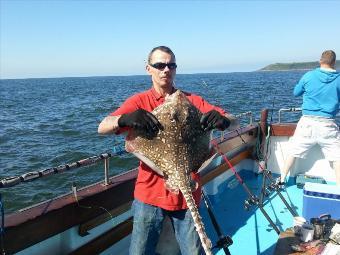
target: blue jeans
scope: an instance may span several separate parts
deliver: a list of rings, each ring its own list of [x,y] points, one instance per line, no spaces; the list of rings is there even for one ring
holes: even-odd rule
[[[131,255],[154,255],[165,216],[169,216],[170,219],[174,228],[176,238],[180,248],[182,255],[198,255],[202,254],[202,249],[199,237],[195,229],[193,220],[190,211],[188,210],[168,211],[161,208],[146,204],[135,199],[132,204],[132,208],[134,216],[133,224],[133,228],[129,253]]]

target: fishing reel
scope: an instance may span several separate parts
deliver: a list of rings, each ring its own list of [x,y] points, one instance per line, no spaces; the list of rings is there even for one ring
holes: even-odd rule
[[[280,187],[278,183],[274,182],[271,183],[271,184],[267,186],[268,190],[273,191],[280,190]]]
[[[262,192],[264,193],[262,194],[266,197],[270,197],[269,196],[272,190],[269,186],[267,187],[265,187]]]
[[[227,248],[234,243],[233,242],[233,241],[231,237],[227,235],[227,236],[222,235],[216,243],[216,244],[212,249],[218,248],[219,249]]]
[[[258,204],[259,200],[254,196],[250,197],[250,198],[245,200],[244,205],[244,209],[248,211],[249,210],[251,206]]]

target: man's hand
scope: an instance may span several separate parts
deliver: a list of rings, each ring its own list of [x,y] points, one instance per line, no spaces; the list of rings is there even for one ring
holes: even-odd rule
[[[208,131],[214,129],[224,130],[229,127],[230,123],[230,120],[224,116],[219,113],[218,111],[214,110],[212,110],[202,115],[200,122],[201,123],[201,127],[204,131]]]
[[[121,116],[118,121],[119,128],[120,127],[129,127],[134,129],[137,130],[145,132],[145,133],[155,135],[159,130],[163,130],[162,126],[157,119],[153,114],[143,109],[139,109],[131,113],[121,115]]]

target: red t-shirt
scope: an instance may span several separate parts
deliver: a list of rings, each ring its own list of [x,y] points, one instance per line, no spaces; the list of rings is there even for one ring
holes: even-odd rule
[[[147,204],[153,205],[164,209],[173,211],[187,208],[186,202],[181,192],[177,194],[172,193],[165,188],[165,182],[162,176],[159,175],[141,161],[138,170],[138,175],[135,186],[134,195],[135,198]],[[164,103],[164,97],[157,93],[153,87],[147,91],[136,94],[127,99],[117,110],[109,115],[116,116],[135,111],[141,108],[147,111],[152,112],[154,108]],[[206,102],[202,97],[192,94],[184,92],[191,103],[203,113],[213,110],[216,110],[222,114],[224,114],[223,110]],[[199,187],[193,194],[193,196],[197,205],[199,204],[201,196],[201,188]],[[199,183],[200,179],[199,174],[195,173],[192,173],[192,179]],[[122,128],[117,132],[120,133],[126,131],[126,128]]]

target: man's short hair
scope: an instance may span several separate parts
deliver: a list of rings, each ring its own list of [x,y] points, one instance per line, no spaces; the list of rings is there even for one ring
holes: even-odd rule
[[[332,66],[336,65],[335,64],[336,59],[336,55],[334,51],[330,50],[327,50],[323,52],[320,59],[320,63],[325,64]]]
[[[175,59],[175,54],[173,52],[169,47],[165,46],[159,46],[154,48],[150,51],[150,52],[148,56],[148,64],[152,63],[151,62],[151,60],[153,53],[157,50],[161,50],[159,51],[165,52],[172,55]]]

